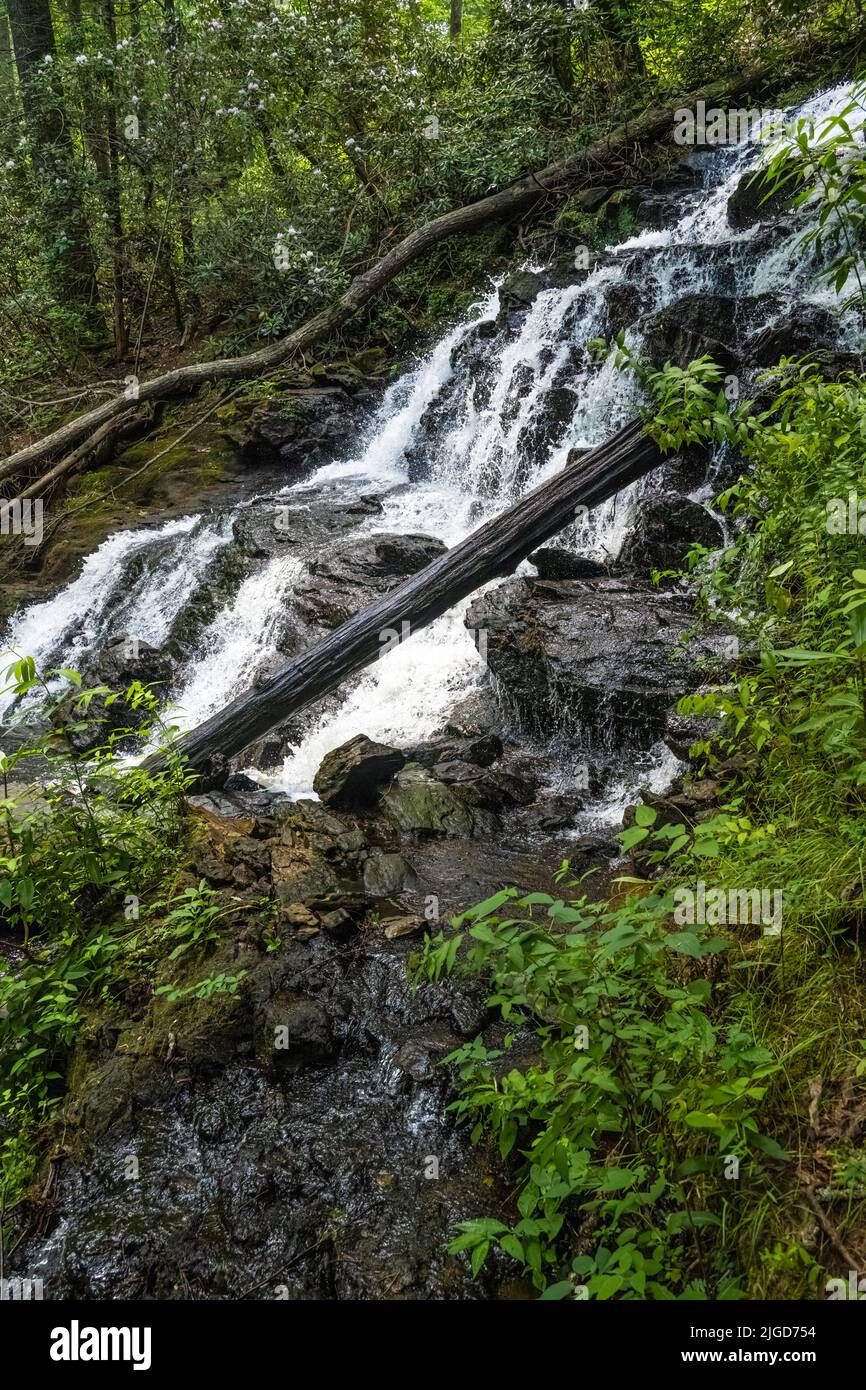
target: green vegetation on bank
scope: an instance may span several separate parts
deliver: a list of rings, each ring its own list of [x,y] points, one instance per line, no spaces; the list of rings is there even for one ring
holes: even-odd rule
[[[177,954],[206,930],[210,919],[205,907],[185,900],[172,916],[158,899],[172,894],[172,881],[184,857],[188,841],[182,796],[190,781],[177,759],[169,757],[168,771],[155,776],[125,762],[122,751],[133,729],[139,737],[159,730],[156,701],[149,689],[135,683],[122,694],[101,686],[85,689],[73,670],[38,673],[31,658],[25,656],[6,672],[6,693],[27,704],[21,716],[22,736],[17,750],[0,756],[0,910],[5,927],[21,936],[20,960],[13,958],[0,977],[0,1203],[9,1206],[29,1179],[40,1154],[36,1135],[62,1093],[68,1051],[89,1011],[99,1008],[110,1019],[117,991],[137,975],[147,992],[161,953],[177,939]],[[138,904],[145,920],[159,918],[161,929],[144,933]]]

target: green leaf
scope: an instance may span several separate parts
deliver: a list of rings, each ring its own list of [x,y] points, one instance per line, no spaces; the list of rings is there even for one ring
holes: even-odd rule
[[[695,933],[688,931],[681,932],[667,934],[664,938],[664,943],[670,949],[697,959],[702,956],[702,943]]]

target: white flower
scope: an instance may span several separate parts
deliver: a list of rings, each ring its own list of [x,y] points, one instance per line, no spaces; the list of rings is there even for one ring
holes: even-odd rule
[[[350,147],[355,145],[356,143],[355,139],[350,137],[351,138],[346,139],[345,144],[346,147]]]
[[[88,61],[88,57],[84,54],[76,55],[74,60],[77,64],[82,65],[86,65]]]
[[[15,168],[15,163],[14,159],[8,159],[5,163],[5,167],[8,171]]]
[[[137,95],[133,95],[131,99],[132,105],[136,105],[140,103],[140,97]]]

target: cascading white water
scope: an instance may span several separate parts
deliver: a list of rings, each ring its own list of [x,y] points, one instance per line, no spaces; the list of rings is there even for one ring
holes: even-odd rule
[[[111,636],[129,632],[157,647],[166,639],[173,619],[194,591],[217,550],[227,543],[232,530],[229,518],[212,521],[193,515],[169,521],[157,527],[115,532],[84,561],[80,575],[52,598],[33,604],[14,617],[3,638],[3,654],[33,657],[38,670],[44,673],[50,665],[76,668],[83,656]],[[12,697],[0,694],[0,717],[9,706]]]
[[[645,231],[609,249],[610,257],[577,285],[541,291],[520,322],[481,339],[477,331],[500,311],[497,285],[415,367],[388,389],[357,454],[336,460],[282,493],[292,503],[331,498],[344,502],[373,491],[382,498],[383,511],[365,521],[355,534],[424,532],[453,544],[565,463],[570,451],[599,443],[633,414],[639,399],[634,378],[587,354],[586,342],[623,326],[609,321],[608,299],[619,287],[638,287],[641,315],[662,309],[687,293],[704,291],[791,296],[831,305],[832,297],[805,256],[795,254],[800,231],[767,250],[755,228],[734,233],[727,223],[727,201],[743,173],[762,159],[761,143],[753,139],[716,150],[705,162],[703,189],[681,195],[679,221],[662,231]],[[211,554],[230,535],[231,517],[212,522],[189,517],[150,531],[123,532],[109,538],[85,564],[80,577],[53,599],[25,610],[12,624],[5,643],[38,658],[72,663],[124,623],[138,635],[158,644],[206,567]],[[336,712],[325,715],[279,772],[259,780],[295,795],[308,794],[322,754],[359,732],[402,744],[435,731],[455,701],[474,687],[484,667],[456,609],[370,665]],[[199,639],[199,654],[175,695],[179,723],[191,727],[248,686],[274,652],[279,615],[289,608],[300,562],[279,559],[248,577]],[[616,558],[644,482],[624,491],[571,530],[567,542],[595,559]],[[808,101],[795,114],[818,119],[844,106],[850,88],[843,85]],[[137,553],[150,545],[151,574],[126,587],[120,579]],[[568,404],[563,423],[551,429],[552,400]],[[632,324],[626,339],[639,350],[640,333]]]

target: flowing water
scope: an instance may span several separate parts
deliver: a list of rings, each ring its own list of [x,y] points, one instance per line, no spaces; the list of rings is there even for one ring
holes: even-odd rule
[[[734,233],[727,223],[726,204],[743,172],[760,159],[760,144],[754,140],[692,156],[702,167],[702,186],[673,196],[668,227],[642,232],[618,244],[581,283],[541,291],[524,315],[511,314],[497,331],[478,333],[500,312],[500,285],[494,284],[415,366],[388,389],[357,448],[282,490],[281,501],[293,508],[348,502],[373,492],[382,499],[382,512],[361,522],[355,534],[423,532],[453,544],[565,464],[570,450],[599,444],[634,413],[639,394],[632,376],[593,359],[585,344],[626,327],[629,345],[641,347],[636,319],[697,291],[775,298],[762,301],[769,322],[783,314],[791,295],[830,307],[834,298],[798,246],[802,226],[767,239],[765,226]],[[111,636],[125,630],[158,646],[230,539],[237,512],[186,517],[154,528],[116,532],[85,561],[80,576],[54,596],[14,616],[5,644],[44,665],[76,665]],[[322,754],[360,732],[393,744],[424,737],[441,725],[452,705],[481,681],[485,670],[457,608],[380,658],[350,687],[336,712],[330,707],[279,771],[258,777],[266,786],[307,796]],[[196,647],[172,694],[180,724],[190,728],[247,688],[277,653],[277,629],[310,557],[274,558],[244,579],[197,638]],[[642,480],[599,508],[559,539],[581,553],[604,561],[617,557],[637,497],[654,483]],[[845,84],[804,103],[797,114],[819,118],[842,107],[849,89]]]

